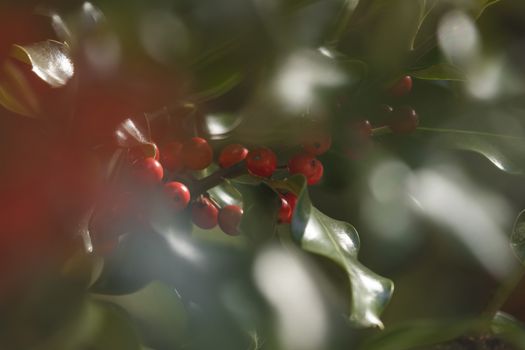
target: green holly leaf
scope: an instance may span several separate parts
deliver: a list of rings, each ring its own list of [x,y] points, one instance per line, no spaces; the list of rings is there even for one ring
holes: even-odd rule
[[[412,76],[419,79],[430,80],[444,80],[465,81],[466,77],[465,72],[454,66],[450,64],[446,63],[439,63],[423,69],[421,69],[408,72]]]
[[[303,249],[309,252],[326,257],[342,267],[347,273],[352,288],[350,320],[360,326],[374,326],[382,328],[383,326],[379,316],[389,301],[393,292],[393,282],[376,274],[360,263],[357,258],[360,244],[358,234],[355,228],[348,223],[330,218],[314,207],[310,201],[304,176],[300,175],[289,179],[290,189],[297,189],[298,199],[292,220],[291,228],[293,240]]]
[[[133,293],[119,296],[109,295],[94,295],[95,298],[112,303],[119,306],[126,311],[137,328],[145,344],[155,348],[168,348],[172,349],[180,346],[187,327],[187,317],[185,309],[181,299],[174,289],[158,281],[154,281],[143,288]]]
[[[243,203],[247,204],[243,207],[244,213],[241,221],[240,228],[241,232],[248,237],[251,241],[256,243],[265,242],[275,235],[278,210],[280,206],[280,200],[278,195],[270,186],[265,183],[261,183],[256,185],[248,185],[239,183],[235,183],[235,187],[242,193],[243,199]]]
[[[139,337],[130,321],[124,312],[114,305],[108,303],[95,301],[89,298],[84,301],[83,306],[77,317],[63,324],[60,330],[31,349],[38,350],[73,349],[89,349],[96,350],[119,349],[140,350],[141,346]]]
[[[503,312],[498,312],[493,319],[491,325],[491,329],[494,334],[499,337],[513,344],[517,348],[525,348],[525,325],[521,322],[512,316]]]
[[[73,76],[75,71],[68,45],[54,40],[45,41],[27,45],[13,45],[11,56],[31,66],[34,73],[44,81],[53,87],[60,87],[65,85]]]
[[[223,181],[218,185],[212,188],[207,190],[207,192],[214,201],[221,207],[228,205],[233,205],[242,206],[242,195],[234,185],[227,179],[223,179]],[[214,163],[210,165],[210,166],[203,170],[195,173],[197,178],[201,179],[210,175],[221,169]]]
[[[475,17],[475,18],[479,18],[488,7],[495,4],[501,0],[477,0],[475,6],[473,13]]]
[[[483,322],[479,320],[420,320],[404,323],[390,328],[366,340],[359,349],[362,350],[395,350],[418,349],[429,349],[431,346],[450,341],[479,328]]]
[[[522,263],[525,263],[525,210],[518,215],[514,224],[510,238],[511,246],[514,253]]]
[[[238,114],[230,113],[211,113],[204,116],[203,125],[204,132],[212,139],[222,139],[226,137],[241,123],[242,119]]]
[[[523,174],[525,171],[525,142],[525,138],[512,136],[464,130],[443,129],[420,127],[413,136],[425,140],[433,139],[437,144],[454,149],[475,152],[485,157],[499,169],[512,174]]]

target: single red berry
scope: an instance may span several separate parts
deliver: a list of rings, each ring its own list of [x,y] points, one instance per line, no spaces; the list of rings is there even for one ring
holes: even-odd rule
[[[162,147],[160,154],[160,160],[162,165],[168,170],[176,172],[181,170],[184,166],[182,154],[183,144],[177,141],[174,141],[169,143]]]
[[[303,142],[302,146],[306,153],[314,155],[320,155],[324,153],[331,147],[332,140],[330,134],[326,132],[319,132],[315,133],[311,133],[308,137],[308,139]]]
[[[419,123],[419,118],[415,110],[408,106],[404,106],[395,109],[391,116],[387,121],[387,124],[393,133],[400,134],[406,134],[415,131]]]
[[[207,167],[211,164],[213,156],[213,151],[209,144],[205,139],[198,137],[194,137],[189,139],[183,143],[182,152],[182,157],[184,166],[191,170],[201,170]]]
[[[244,145],[238,144],[230,144],[223,149],[220,154],[219,159],[219,164],[221,168],[227,168],[232,166],[240,162],[246,158],[248,154],[248,149],[243,146]]]
[[[401,97],[406,95],[409,94],[412,89],[413,82],[411,76],[407,76],[409,75],[403,77],[397,81],[388,89],[388,93],[390,96],[397,97]]]
[[[248,168],[249,172],[255,175],[263,177],[270,177],[276,169],[277,163],[277,158],[274,152],[267,148],[260,148],[249,152],[246,158],[247,170]]]
[[[191,210],[192,220],[194,224],[203,229],[210,229],[216,226],[218,222],[218,210],[212,202],[208,198],[202,197],[197,200],[194,203]]]
[[[297,197],[294,193],[290,192],[289,192],[285,194],[284,193],[284,197],[286,201],[287,201],[291,208],[292,212],[295,210],[296,205],[297,201]]]
[[[361,120],[355,124],[353,128],[358,137],[360,137],[364,139],[368,139],[372,134],[373,129],[371,124],[369,120]]]
[[[173,181],[174,182],[169,182],[165,184],[164,189],[165,192],[171,200],[172,205],[175,212],[181,211],[181,210],[185,209],[190,201],[190,192],[186,186],[182,183]]]
[[[218,216],[218,222],[219,226],[222,230],[224,232],[229,235],[235,236],[240,234],[239,226],[242,218],[243,212],[242,208],[238,206],[234,205],[227,205],[220,210]]]
[[[150,185],[158,183],[162,180],[163,176],[163,169],[160,163],[153,158],[149,157],[148,158],[140,159],[136,161],[133,165],[134,174],[136,179],[141,183],[146,185]]]
[[[278,221],[281,223],[289,223],[291,222],[292,214],[292,209],[290,205],[287,200],[283,197],[281,195],[280,200],[281,198],[281,203],[280,208],[278,214]]]
[[[319,182],[323,174],[323,166],[321,162],[313,156],[306,154],[298,154],[289,160],[288,167],[291,174],[303,174],[307,178],[307,182],[309,185],[313,185]]]

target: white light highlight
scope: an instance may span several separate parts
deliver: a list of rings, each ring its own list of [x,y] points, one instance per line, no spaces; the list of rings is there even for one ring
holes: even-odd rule
[[[317,102],[316,89],[326,87],[334,87],[343,84],[346,80],[345,75],[336,68],[333,61],[317,51],[301,51],[293,54],[287,59],[278,74],[275,84],[275,94],[282,102],[286,108],[293,112],[299,111]]]
[[[454,10],[445,15],[439,24],[437,32],[438,42],[442,50],[452,63],[464,67],[470,63],[477,56],[479,49],[479,40],[478,33],[473,20],[468,15],[458,10]]]
[[[436,222],[449,228],[469,249],[478,260],[494,277],[502,279],[508,275],[515,263],[509,247],[508,238],[502,228],[504,222],[510,219],[508,204],[501,198],[485,192],[478,188],[474,188],[470,182],[462,176],[448,169],[433,170],[427,169],[419,172],[410,179],[410,194],[417,204],[414,208],[421,210],[423,214]]]
[[[289,252],[275,248],[271,248],[262,252],[257,258],[254,268],[254,275],[256,284],[263,294],[274,308],[277,314],[277,322],[276,326],[283,348],[290,350],[318,350],[324,348],[323,344],[328,332],[328,320],[327,311],[323,303],[321,294],[307,267],[299,259]]]

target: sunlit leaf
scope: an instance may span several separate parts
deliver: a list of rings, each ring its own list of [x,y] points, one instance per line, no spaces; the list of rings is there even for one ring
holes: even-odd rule
[[[523,263],[525,263],[525,211],[522,211],[518,216],[514,224],[511,235],[510,239],[512,248],[515,254],[519,259]]]
[[[432,80],[448,80],[463,81],[467,79],[465,73],[458,68],[450,64],[444,63],[440,63],[421,70],[409,71],[410,75],[414,77],[419,79]]]
[[[306,184],[306,179],[302,176],[295,177],[292,181],[297,182],[296,187],[301,187],[292,220],[292,234],[295,241],[300,247],[309,252],[320,255],[332,260],[343,268],[347,274],[352,288],[350,320],[361,326],[370,326],[383,327],[379,316],[389,301],[393,291],[393,284],[390,280],[377,275],[360,263],[357,259],[360,244],[358,234],[354,227],[348,223],[330,218],[311,205]]]
[[[478,320],[418,320],[389,328],[365,341],[359,350],[395,350],[418,349],[427,349],[434,345],[450,341],[478,328],[482,322]]]
[[[123,308],[128,314],[138,329],[145,344],[154,348],[167,349],[177,348],[183,340],[183,336],[187,326],[187,316],[182,302],[179,296],[175,290],[160,282],[154,281],[143,288],[133,293],[119,296],[114,296],[96,295],[95,297],[102,300],[113,303]]]
[[[241,123],[242,119],[240,115],[232,113],[216,113],[212,114],[208,114],[204,116],[203,127],[204,131],[208,134],[210,138],[215,139],[219,139],[224,138],[227,134],[231,132]]]
[[[434,137],[437,144],[446,147],[478,153],[485,157],[499,169],[512,174],[523,174],[525,170],[525,138],[464,130],[443,129],[420,127],[414,136],[428,140]]]
[[[11,54],[13,57],[32,66],[33,72],[39,76],[43,80],[53,87],[57,87],[64,86],[73,76],[75,71],[73,63],[70,57],[68,45],[52,40],[45,41],[23,46],[18,45],[14,45]]]
[[[129,148],[143,145],[151,143],[150,138],[148,125],[145,127],[141,125],[136,121],[130,118],[128,118],[121,122],[115,131],[115,135],[118,145],[122,147]]]

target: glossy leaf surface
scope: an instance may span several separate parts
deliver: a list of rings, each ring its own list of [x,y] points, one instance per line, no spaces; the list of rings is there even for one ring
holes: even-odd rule
[[[357,259],[360,244],[358,234],[355,228],[348,223],[330,218],[314,207],[310,201],[306,185],[306,180],[302,175],[289,180],[297,183],[293,186],[301,188],[292,220],[292,235],[297,244],[306,251],[326,257],[342,267],[347,273],[352,289],[352,297],[350,320],[361,326],[369,327],[370,326],[383,327],[379,316],[387,304],[393,292],[393,282],[376,274],[360,263]]]

